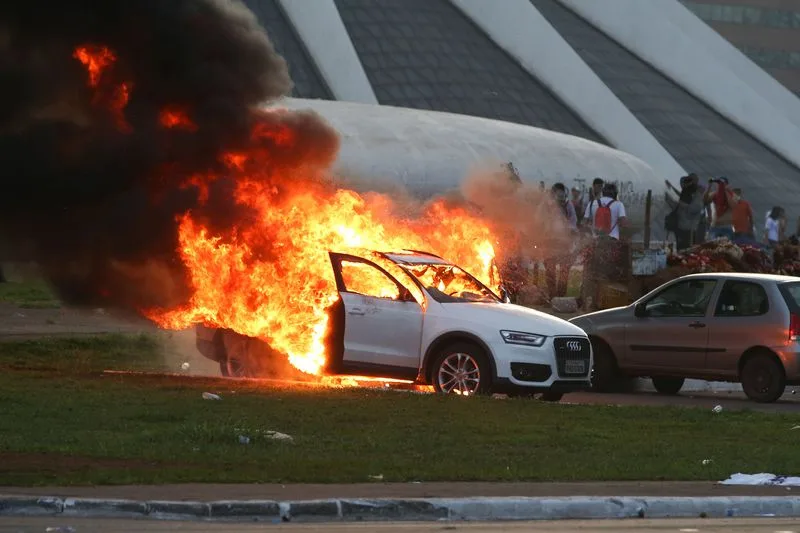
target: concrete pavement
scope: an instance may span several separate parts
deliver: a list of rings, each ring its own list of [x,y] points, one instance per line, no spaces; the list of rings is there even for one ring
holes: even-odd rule
[[[467,533],[537,533],[541,532],[574,533],[624,533],[628,532],[661,533],[671,532],[680,533],[800,533],[800,520],[767,518],[761,519],[623,520],[515,522],[511,523],[427,523],[311,524],[275,524],[191,522],[160,522],[136,520],[33,518],[0,518],[0,533],[41,533],[50,528],[61,528],[60,533],[69,533],[71,528],[74,533],[154,533],[177,532],[216,533],[246,533],[266,530],[279,532],[314,533],[430,533],[448,531]]]

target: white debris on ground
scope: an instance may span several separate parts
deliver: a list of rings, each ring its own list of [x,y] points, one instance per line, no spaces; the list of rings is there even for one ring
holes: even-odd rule
[[[181,368],[184,372],[185,371],[189,370],[190,366],[191,365],[187,362],[183,362],[181,366]]]
[[[221,400],[221,398],[219,395],[208,392],[203,392],[202,394],[202,398],[206,400]]]
[[[369,478],[370,479],[374,481],[383,481],[384,477],[382,474],[378,474],[380,475],[372,475],[368,476]]]
[[[56,527],[47,527],[45,531],[49,533],[74,533],[77,531],[74,527],[68,526],[60,526]]]
[[[720,413],[723,411],[723,407],[721,405],[717,405],[711,410],[715,413]]]
[[[800,477],[785,476],[781,476],[768,473],[748,474],[737,473],[732,475],[727,479],[720,482],[720,484],[727,485],[771,486],[800,486]]]
[[[266,431],[264,434],[265,437],[274,440],[293,442],[293,437],[287,434],[276,431]]]
[[[710,459],[705,459],[701,461],[702,465],[708,465],[713,461]]]
[[[250,442],[250,438],[248,437],[243,435],[239,435],[238,438],[239,443],[245,445],[249,444]]]

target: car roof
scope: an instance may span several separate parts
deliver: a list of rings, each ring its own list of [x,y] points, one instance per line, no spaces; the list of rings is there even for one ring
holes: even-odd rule
[[[396,263],[408,265],[421,264],[441,264],[450,265],[452,263],[432,253],[414,250],[399,250],[401,251],[385,252],[375,252]]]
[[[791,276],[770,274],[752,273],[722,272],[724,273],[713,272],[711,273],[703,273],[691,274],[681,277],[681,279],[703,278],[707,278],[711,277],[721,279],[735,279],[761,281],[772,281],[777,283],[790,282],[796,282],[800,281],[800,278]]]

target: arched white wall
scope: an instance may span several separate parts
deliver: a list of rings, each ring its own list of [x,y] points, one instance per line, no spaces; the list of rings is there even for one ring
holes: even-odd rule
[[[705,50],[730,69],[738,78],[772,103],[774,107],[796,126],[800,127],[800,100],[797,96],[742,53],[726,39],[716,32],[708,33],[708,26],[685,6],[679,4],[682,9],[674,10],[674,23],[683,28],[685,32],[690,38],[703,41]]]
[[[695,31],[689,33],[679,24],[685,14],[683,6],[676,0],[643,1],[639,0],[558,0],[625,47],[749,133],[796,165],[800,167],[800,153],[797,149],[800,129],[780,112],[761,94],[744,82],[713,54],[705,50],[716,33],[710,27],[704,32]]]
[[[532,183],[543,181],[550,185],[560,180],[570,187],[576,178],[590,181],[598,175],[612,176],[635,194],[641,194],[650,189],[657,193],[664,188],[662,177],[643,161],[627,153],[584,139],[529,126],[465,115],[387,106],[304,99],[287,98],[276,104],[291,109],[312,109],[326,119],[339,133],[342,142],[335,169],[347,177],[356,178],[356,183],[368,185],[370,190],[393,190],[399,185],[419,196],[430,196],[458,188],[464,178],[481,166],[513,162],[523,180]]]
[[[666,178],[676,178],[686,173],[673,157],[669,154],[580,57],[528,0],[503,0],[499,2],[491,2],[484,0],[450,0],[453,4],[488,34],[491,39],[519,62],[531,75],[544,84],[578,115],[595,131],[616,147],[640,158],[646,162],[658,173]]]
[[[333,0],[278,0],[294,28],[303,42],[334,97],[338,100],[367,103],[377,103],[377,99]]]

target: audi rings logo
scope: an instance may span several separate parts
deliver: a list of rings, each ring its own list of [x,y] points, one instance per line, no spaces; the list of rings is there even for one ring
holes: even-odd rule
[[[581,349],[581,343],[578,341],[570,341],[566,343],[566,346],[569,351],[580,351]]]

